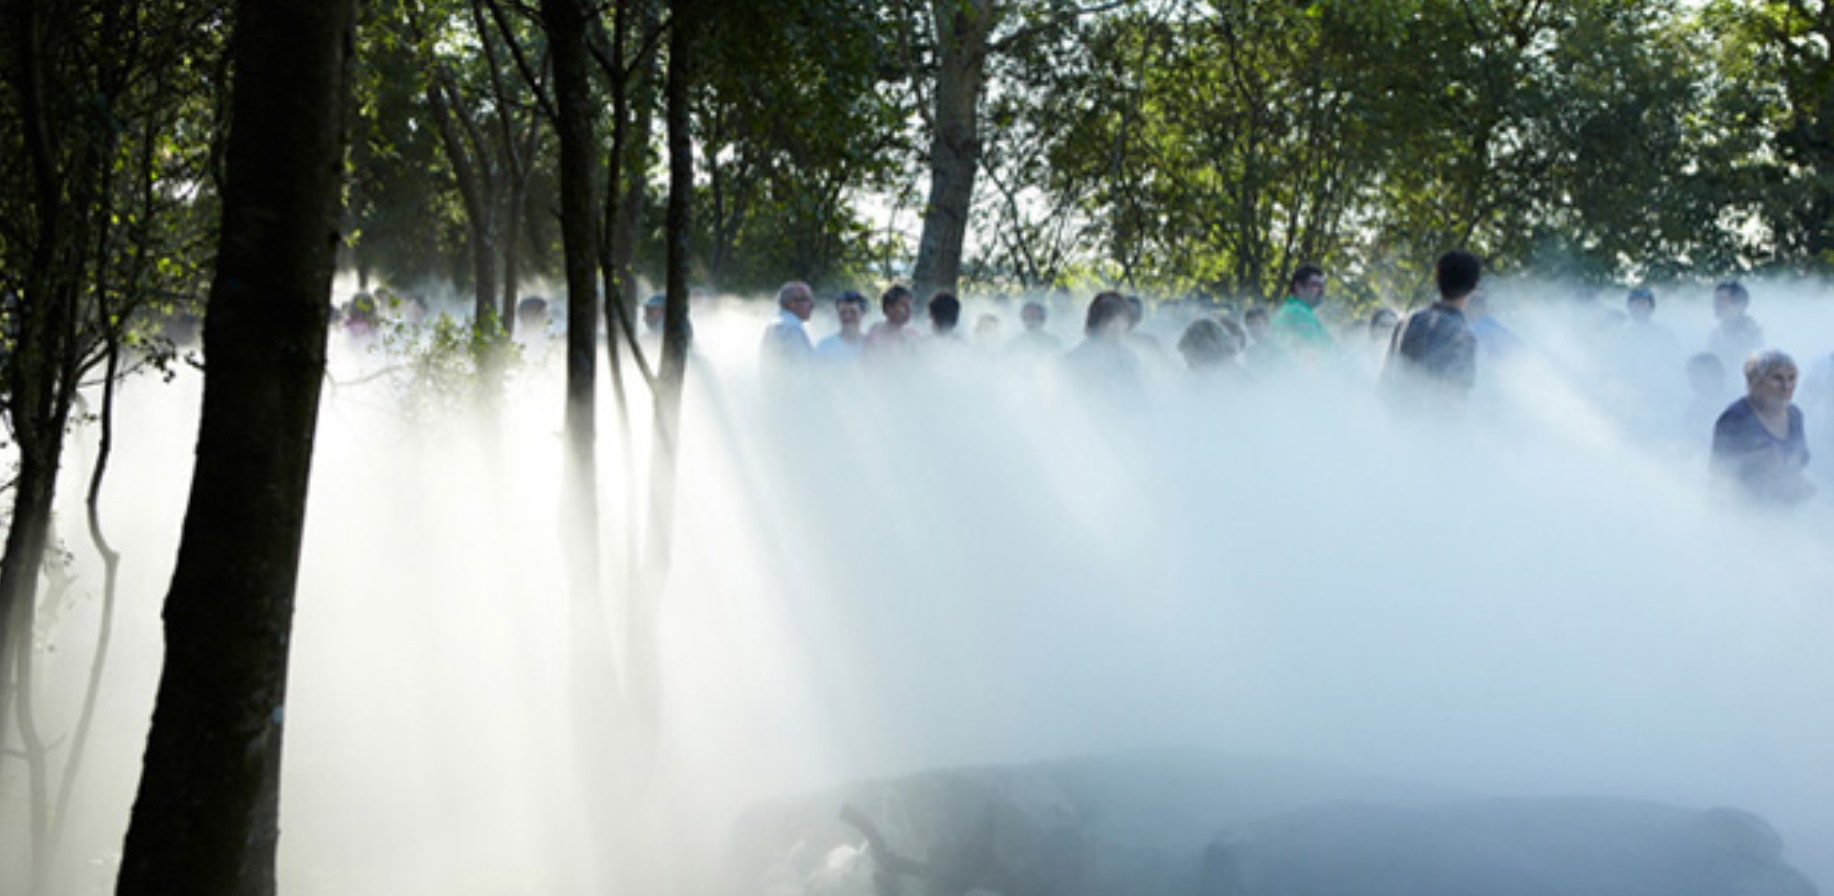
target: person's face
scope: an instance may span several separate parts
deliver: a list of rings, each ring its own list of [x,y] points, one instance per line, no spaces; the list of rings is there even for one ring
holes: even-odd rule
[[[902,327],[908,324],[911,316],[912,302],[911,297],[900,297],[885,308],[886,321],[896,327]]]
[[[1730,291],[1722,289],[1716,289],[1714,295],[1714,306],[1715,316],[1721,320],[1736,315],[1739,309]]]
[[[813,313],[814,302],[813,297],[806,291],[799,290],[785,299],[784,307],[789,310],[801,320],[807,322]]]
[[[1027,330],[1037,330],[1044,325],[1046,317],[1044,309],[1034,306],[1028,306],[1022,310],[1022,322]]]
[[[1325,277],[1321,273],[1308,276],[1295,287],[1295,296],[1308,305],[1315,307],[1322,302],[1325,285]]]
[[[643,311],[643,321],[647,329],[654,331],[660,330],[664,321],[664,308],[656,306],[646,306]]]
[[[1645,323],[1653,316],[1654,304],[1652,299],[1638,297],[1629,299],[1627,306],[1628,316],[1637,323]]]
[[[863,308],[856,302],[842,302],[837,305],[837,314],[843,328],[850,331],[858,328],[863,317]]]
[[[1773,368],[1748,384],[1750,398],[1756,403],[1768,408],[1786,407],[1792,400],[1797,381],[1798,373],[1794,367],[1781,366]]]

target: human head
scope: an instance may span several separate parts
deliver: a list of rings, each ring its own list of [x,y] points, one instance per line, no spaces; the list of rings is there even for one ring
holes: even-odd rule
[[[868,304],[866,298],[857,291],[849,290],[844,292],[836,298],[836,312],[843,331],[852,332],[858,330],[866,312]]]
[[[1213,368],[1229,362],[1234,359],[1241,349],[1240,341],[1220,322],[1211,318],[1200,318],[1189,325],[1178,340],[1177,347],[1190,369],[1195,370]]]
[[[1398,315],[1393,310],[1386,307],[1379,307],[1372,312],[1369,322],[1369,336],[1372,341],[1386,343],[1399,324]]]
[[[909,289],[900,285],[894,285],[883,293],[881,299],[882,312],[888,323],[895,327],[902,327],[908,324],[912,312],[913,297]]]
[[[1321,268],[1313,265],[1303,265],[1295,270],[1289,280],[1289,290],[1291,295],[1314,308],[1322,302],[1326,278]]]
[[[523,297],[518,303],[516,314],[517,326],[519,330],[538,330],[543,329],[547,326],[548,304],[545,299],[535,296]]]
[[[351,324],[372,325],[377,321],[377,304],[375,300],[369,293],[363,292],[353,294],[346,307],[346,321]]]
[[[1476,290],[1481,276],[1481,262],[1474,254],[1461,250],[1453,250],[1439,257],[1435,265],[1435,281],[1440,295],[1444,301],[1454,302],[1466,297]]]
[[[1119,293],[1110,291],[1096,294],[1087,311],[1085,327],[1085,335],[1090,338],[1110,338],[1127,330],[1130,313],[1127,300]]]
[[[1655,305],[1655,299],[1652,291],[1646,287],[1636,287],[1629,292],[1626,301],[1626,308],[1628,315],[1633,322],[1640,323],[1646,322],[1652,317]]]
[[[643,305],[643,322],[646,330],[652,333],[661,332],[664,322],[666,303],[666,296],[662,294],[653,294],[646,299]]]
[[[959,320],[961,305],[956,296],[944,290],[935,294],[929,302],[928,311],[934,333],[943,334],[953,332]]]
[[[1247,309],[1244,313],[1244,325],[1250,336],[1258,342],[1266,339],[1270,330],[1271,324],[1268,312],[1264,307],[1257,306]]]
[[[1036,331],[1041,329],[1047,320],[1047,310],[1043,303],[1036,301],[1027,301],[1022,308],[1021,317],[1024,328],[1028,331]]]
[[[1798,376],[1797,365],[1789,355],[1779,350],[1770,349],[1755,353],[1745,362],[1744,369],[1748,396],[1753,405],[1763,410],[1787,407],[1792,399]]]
[[[1749,291],[1739,282],[1734,280],[1717,283],[1714,292],[1714,309],[1716,317],[1722,319],[1739,316],[1745,312],[1750,300]]]
[[[975,339],[989,341],[998,339],[1002,329],[1002,323],[999,317],[991,313],[983,313],[977,317],[975,327]]]
[[[812,314],[814,305],[813,293],[806,283],[799,281],[791,281],[781,287],[778,294],[778,302],[781,308],[792,313],[802,321],[808,321]]]

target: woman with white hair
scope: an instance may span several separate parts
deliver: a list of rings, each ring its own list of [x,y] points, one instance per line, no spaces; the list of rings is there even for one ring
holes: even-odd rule
[[[1775,349],[1753,354],[1744,366],[1748,394],[1725,409],[1715,424],[1711,466],[1717,476],[1736,483],[1751,497],[1773,503],[1794,503],[1812,497],[1816,487],[1802,473],[1809,460],[1801,411],[1791,402],[1798,378],[1798,367],[1789,355]]]

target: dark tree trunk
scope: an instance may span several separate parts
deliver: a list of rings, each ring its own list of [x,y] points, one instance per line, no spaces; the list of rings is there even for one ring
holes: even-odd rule
[[[931,185],[913,274],[914,290],[922,303],[936,290],[956,290],[980,153],[978,104],[983,90],[989,37],[997,17],[990,0],[932,0],[939,64],[934,93],[933,127],[930,154]]]
[[[553,58],[560,161],[561,222],[568,297],[567,367],[565,417],[566,455],[562,543],[567,556],[572,602],[573,659],[584,688],[609,687],[609,682],[597,682],[595,671],[603,658],[604,627],[599,584],[595,396],[597,233],[593,183],[594,157],[592,107],[587,70],[586,17],[580,0],[542,0],[541,11]]]
[[[193,480],[173,579],[164,608],[166,652],[140,784],[125,843],[117,892],[123,896],[263,896],[274,893],[288,650],[325,349],[330,287],[336,250],[354,0],[244,0],[235,10],[233,107],[217,264],[205,324],[207,371]]]

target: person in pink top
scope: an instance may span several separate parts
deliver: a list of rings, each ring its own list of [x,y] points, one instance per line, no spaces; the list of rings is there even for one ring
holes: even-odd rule
[[[866,335],[863,353],[865,358],[894,357],[905,357],[911,353],[919,337],[918,332],[910,326],[913,298],[911,292],[903,286],[894,285],[883,294],[881,304],[885,319],[874,324]]]

